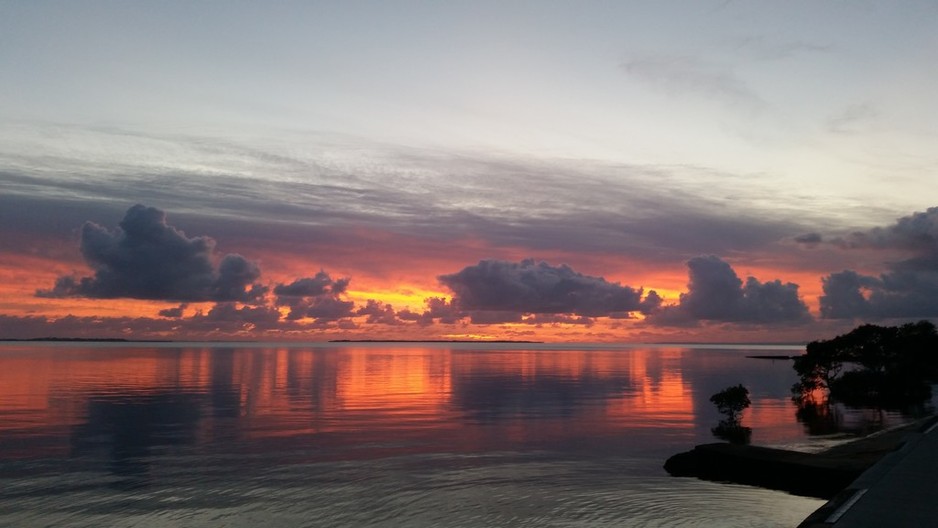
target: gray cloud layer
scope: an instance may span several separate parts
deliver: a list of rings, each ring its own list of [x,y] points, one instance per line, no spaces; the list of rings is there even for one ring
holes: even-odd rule
[[[762,248],[806,229],[815,218],[807,198],[786,201],[789,212],[742,206],[778,200],[778,192],[739,175],[717,173],[702,167],[613,164],[579,160],[525,160],[484,153],[451,154],[367,144],[303,137],[281,146],[216,139],[151,135],[126,130],[54,128],[34,132],[61,136],[64,144],[88,146],[89,155],[74,158],[74,149],[22,153],[15,170],[0,173],[5,192],[0,197],[0,209],[16,216],[17,224],[45,232],[60,230],[68,218],[104,222],[114,203],[140,202],[172,204],[175,221],[190,231],[207,232],[227,241],[245,239],[287,245],[299,238],[316,241],[335,229],[354,237],[348,227],[375,229],[438,242],[473,238],[495,247],[522,247],[532,251],[621,252],[646,260],[683,260],[701,253],[723,254]],[[137,156],[99,146],[129,141]],[[168,149],[175,153],[172,167],[152,164]]]
[[[892,225],[863,232],[857,232],[832,242],[850,250],[897,251],[903,253],[906,258],[893,261],[888,265],[888,270],[878,276],[863,275],[852,270],[845,270],[831,274],[822,279],[824,294],[820,299],[821,316],[827,318],[913,318],[938,316],[938,206],[899,219]]]

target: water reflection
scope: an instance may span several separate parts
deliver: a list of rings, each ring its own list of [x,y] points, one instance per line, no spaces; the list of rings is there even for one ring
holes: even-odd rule
[[[128,347],[4,347],[0,368],[0,459],[58,456],[74,457],[105,456],[108,468],[116,475],[143,475],[154,455],[189,445],[209,452],[248,453],[271,449],[306,450],[309,457],[366,458],[413,452],[471,452],[522,446],[534,449],[579,445],[586,449],[615,447],[634,438],[636,448],[653,449],[643,445],[642,429],[688,444],[705,437],[718,416],[706,400],[715,389],[739,381],[753,388],[753,405],[742,421],[754,429],[755,443],[793,442],[807,435],[831,433],[858,427],[881,427],[897,417],[889,415],[857,417],[825,407],[800,409],[797,418],[786,393],[794,375],[789,366],[744,359],[739,351],[693,350],[678,347],[613,350],[513,350],[458,348],[351,346],[320,348]]]
[[[84,422],[72,428],[70,438],[72,448],[71,455],[81,457],[101,451],[106,452],[107,466],[116,476],[141,476],[146,475],[150,459],[155,449],[195,443],[201,414],[200,395],[183,393],[160,392],[130,397],[113,395],[93,396],[88,399],[86,417]]]
[[[372,526],[621,525],[723,525],[730,516],[740,525],[793,526],[819,504],[774,492],[669,478],[661,467],[667,456],[712,439],[710,429],[719,417],[707,398],[722,387],[741,382],[752,390],[752,404],[741,420],[753,430],[753,444],[803,443],[814,432],[826,432],[876,419],[884,426],[897,415],[871,416],[821,409],[807,421],[825,425],[809,430],[797,420],[788,390],[796,377],[789,363],[745,359],[743,349],[697,350],[681,347],[569,350],[510,347],[349,345],[329,347],[0,346],[0,525]]]

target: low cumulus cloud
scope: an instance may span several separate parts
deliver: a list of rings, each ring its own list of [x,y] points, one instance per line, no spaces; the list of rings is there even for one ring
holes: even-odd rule
[[[574,314],[590,317],[596,317],[625,312],[649,313],[658,308],[661,299],[652,292],[643,300],[643,290],[621,285],[604,279],[581,274],[566,265],[552,266],[547,263],[527,259],[520,262],[496,260],[483,260],[456,273],[439,276],[440,282],[454,292],[453,306],[470,314],[474,322],[483,321],[520,322],[522,314]]]
[[[667,325],[694,324],[700,321],[759,324],[803,322],[810,319],[808,308],[798,295],[798,285],[777,280],[762,282],[753,277],[748,277],[744,283],[727,262],[713,255],[696,257],[687,262],[689,273],[688,291],[680,295],[678,304],[665,307],[649,318],[652,322]]]
[[[117,229],[111,230],[91,222],[86,222],[81,231],[80,250],[85,261],[94,271],[93,275],[84,277],[64,276],[58,278],[53,288],[37,291],[37,295],[48,297],[128,298],[178,301],[255,302],[266,294],[266,288],[256,283],[261,273],[258,265],[237,254],[226,254],[215,264],[215,240],[205,236],[191,237],[167,223],[165,213],[158,209],[137,204],[129,209]]]
[[[342,298],[350,282],[350,278],[333,279],[326,271],[320,271],[314,277],[300,278],[288,284],[277,284],[273,290],[276,305],[289,307],[288,320],[296,320],[306,318],[313,318],[319,323],[337,321],[354,315],[354,302]]]
[[[455,324],[468,315],[462,311],[450,300],[440,297],[431,297],[424,300],[427,306],[426,311],[422,314],[419,320],[426,323],[436,321],[442,324]]]
[[[218,303],[205,313],[200,311],[189,317],[175,318],[163,316],[159,317],[132,317],[68,316],[56,318],[41,316],[9,316],[0,314],[0,328],[4,329],[3,338],[26,339],[44,337],[72,337],[93,339],[108,338],[200,339],[215,337],[220,338],[234,338],[257,337],[264,334],[275,336],[282,335],[282,331],[298,331],[302,329],[291,323],[280,320],[280,313],[268,306],[238,306],[234,303]]]
[[[69,315],[64,317],[54,318],[39,315],[17,316],[0,314],[0,327],[3,339],[27,339],[53,337],[72,337],[92,339],[100,338],[155,337],[163,338],[177,329],[179,322],[169,319],[118,317],[80,316]]]
[[[373,299],[368,299],[365,306],[359,308],[355,313],[356,316],[367,316],[366,322],[370,324],[380,324],[396,326],[404,323],[398,315],[391,304],[381,303]],[[406,311],[403,316],[413,320],[411,312]]]
[[[893,318],[938,317],[938,206],[899,219],[893,225],[856,233],[832,241],[837,245],[852,250],[897,251],[906,257],[894,260],[887,265],[887,270],[879,275],[864,275],[852,270],[845,270],[833,273],[822,279],[824,293],[820,300],[821,316],[827,318]]]
[[[213,322],[238,323],[244,325],[248,325],[252,328],[272,328],[276,327],[282,315],[276,308],[269,306],[237,306],[234,302],[216,303],[206,314],[198,314],[191,319],[196,322]]]

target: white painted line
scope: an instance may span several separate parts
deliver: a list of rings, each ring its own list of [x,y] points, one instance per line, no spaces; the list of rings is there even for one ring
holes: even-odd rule
[[[936,421],[936,422],[929,427],[929,428],[924,431],[924,434],[928,434],[938,427],[938,421]]]
[[[829,517],[825,519],[824,523],[836,523],[839,519],[842,516],[866,493],[867,489],[863,488],[858,490],[845,502],[832,513]]]

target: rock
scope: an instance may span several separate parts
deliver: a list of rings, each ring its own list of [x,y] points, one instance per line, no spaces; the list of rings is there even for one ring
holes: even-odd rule
[[[859,461],[831,459],[818,454],[803,453],[763,447],[718,443],[698,445],[691,451],[677,454],[668,459],[664,467],[672,476],[691,476],[709,480],[745,484],[786,491],[794,494],[829,499],[844,488],[864,471],[869,464]]]

